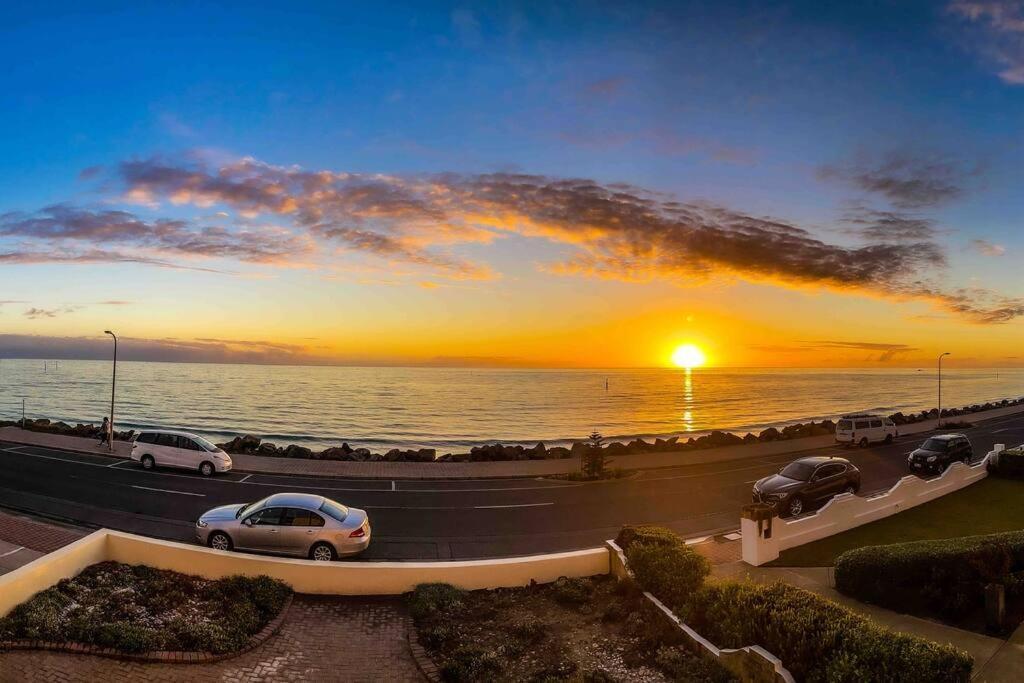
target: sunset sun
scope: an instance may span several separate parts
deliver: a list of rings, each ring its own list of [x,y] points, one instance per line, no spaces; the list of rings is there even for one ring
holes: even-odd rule
[[[693,368],[703,366],[706,361],[706,357],[700,348],[692,344],[685,344],[676,348],[672,354],[672,361],[676,366],[684,368]]]

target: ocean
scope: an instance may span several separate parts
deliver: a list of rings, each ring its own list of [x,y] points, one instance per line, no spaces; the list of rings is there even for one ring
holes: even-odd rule
[[[317,448],[347,443],[376,450],[431,447],[441,452],[464,452],[474,445],[493,442],[559,445],[599,430],[608,439],[703,434],[715,428],[743,433],[810,419],[832,418],[844,412],[867,410],[908,412],[935,407],[937,399],[936,369],[694,369],[564,370],[335,367],[316,367],[118,362],[116,428],[181,428],[218,441],[249,432],[280,445],[295,443]],[[99,423],[109,410],[111,363],[96,361],[48,361],[0,359],[0,419],[20,419],[23,403],[28,418]],[[1010,369],[946,369],[943,373],[943,406],[950,407],[1024,395],[1024,368]]]

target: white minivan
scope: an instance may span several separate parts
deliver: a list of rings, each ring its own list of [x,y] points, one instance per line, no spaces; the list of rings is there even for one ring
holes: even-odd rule
[[[880,415],[870,414],[852,414],[843,416],[838,420],[835,435],[836,442],[841,444],[848,445],[856,444],[864,448],[870,443],[878,442],[891,443],[898,435],[897,426],[888,418]]]
[[[157,466],[162,466],[194,470],[205,476],[211,476],[216,472],[226,472],[232,470],[232,460],[224,451],[202,437],[190,433],[158,430],[141,432],[133,443],[131,459],[140,462],[143,468],[152,469]]]

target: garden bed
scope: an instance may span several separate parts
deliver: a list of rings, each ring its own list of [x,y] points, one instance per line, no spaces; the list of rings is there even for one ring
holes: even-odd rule
[[[410,598],[410,608],[417,625],[419,640],[436,663],[442,679],[450,681],[532,681],[543,680],[616,681],[731,681],[732,675],[717,664],[683,648],[681,635],[631,584],[606,577],[587,579],[561,579],[553,584],[523,588],[465,592],[444,584],[420,585]]]
[[[250,577],[236,576],[214,580],[136,565],[104,562],[86,568],[76,577],[63,580],[17,607],[0,621],[0,643],[13,647],[29,646],[106,654],[136,655],[157,652],[191,656],[169,657],[174,660],[198,661],[200,653],[217,656],[245,650],[280,616],[291,595],[291,589],[285,583],[264,576]]]

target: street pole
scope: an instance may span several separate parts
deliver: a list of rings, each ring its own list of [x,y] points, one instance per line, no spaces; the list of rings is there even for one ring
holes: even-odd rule
[[[108,449],[113,452],[114,416],[116,381],[117,349],[117,337],[112,331],[106,330],[105,334],[110,335],[114,339],[112,381],[110,413],[109,428]]]
[[[949,352],[944,352],[938,356],[938,403],[937,428],[941,426],[942,423],[941,418],[941,410],[942,400],[941,381],[942,358],[951,354]]]

